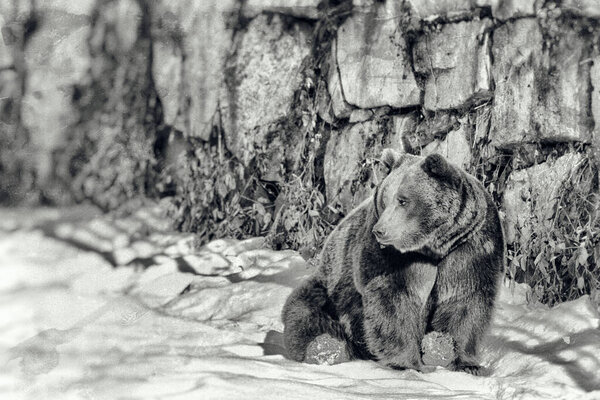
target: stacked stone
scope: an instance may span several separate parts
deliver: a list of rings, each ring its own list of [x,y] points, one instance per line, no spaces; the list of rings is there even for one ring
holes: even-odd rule
[[[162,105],[164,124],[188,138],[206,143],[215,125],[222,129],[225,148],[247,167],[260,149],[270,149],[262,180],[278,182],[285,180],[283,163],[297,163],[306,140],[283,129],[294,107],[299,86],[308,85],[303,74],[307,61],[315,57],[313,33],[334,17],[330,10],[349,10],[327,45],[326,66],[316,78],[327,83],[315,94],[319,117],[326,127],[322,168],[327,202],[347,212],[366,197],[377,182],[377,158],[384,146],[418,154],[440,153],[471,172],[484,154],[510,154],[541,145],[557,149],[558,157],[537,159],[516,167],[506,178],[502,199],[509,241],[525,238],[533,223],[543,219],[555,205],[557,189],[568,179],[585,156],[560,144],[578,142],[599,152],[600,89],[600,57],[596,41],[600,4],[594,0],[564,0],[559,2],[532,0],[415,0],[397,1],[355,0],[345,9],[337,3],[317,0],[202,0],[153,2],[152,78]],[[25,101],[25,123],[35,136],[49,142],[39,145],[51,152],[53,136],[59,136],[70,119],[68,92],[62,89],[84,79],[82,72],[92,68],[85,48],[89,27],[74,16],[91,18],[92,2],[70,2],[55,0],[43,3],[49,8],[46,31],[31,48],[31,85]],[[124,17],[122,33],[127,38],[127,26],[136,26]],[[69,29],[52,30],[62,24]],[[133,1],[119,0],[125,6]]]
[[[384,146],[419,154],[440,153],[467,170],[474,170],[476,146],[484,146],[486,154],[510,154],[543,145],[562,149],[557,157],[526,163],[508,175],[501,199],[509,243],[519,239],[525,247],[533,225],[538,224],[556,207],[556,193],[585,157],[574,150],[564,150],[560,143],[581,143],[599,147],[594,118],[600,118],[598,49],[591,39],[592,22],[600,16],[600,6],[594,1],[562,1],[560,7],[538,1],[483,0],[445,1],[411,0],[406,2],[354,0],[351,15],[339,26],[331,44],[325,76],[326,90],[318,93],[319,115],[329,128],[323,164],[327,201],[347,212],[367,197],[378,180],[374,162]],[[205,139],[216,111],[223,121],[227,148],[247,164],[253,157],[251,148],[285,147],[283,137],[271,135],[274,126],[290,112],[304,59],[310,56],[310,33],[319,17],[318,1],[298,1],[300,8],[281,1],[249,1],[240,13],[250,21],[233,35],[225,22],[209,18],[220,25],[198,37],[196,24],[184,29],[184,41],[200,41],[205,50],[194,56],[205,64],[187,59],[171,63],[174,70],[193,71],[205,81],[183,78],[188,84],[181,90],[189,95],[162,99],[168,114],[192,120],[178,129]],[[217,2],[201,11],[182,7],[173,13],[184,20],[191,15],[224,15],[237,5]],[[172,82],[163,71],[155,79],[166,93],[172,93]],[[263,177],[268,180],[282,180],[283,176],[275,174]],[[270,158],[275,171],[282,159]]]
[[[594,116],[599,117],[597,50],[587,36],[565,22],[557,22],[562,14],[584,26],[600,16],[600,8],[595,1],[563,1],[559,7],[533,0],[520,2],[503,0],[453,1],[411,0],[407,2],[355,0],[351,14],[338,28],[328,53],[327,89],[320,100],[319,116],[330,125],[323,167],[328,203],[348,211],[369,195],[378,177],[371,170],[381,149],[389,146],[416,154],[440,153],[464,168],[472,171],[476,144],[487,143],[486,152],[513,152],[537,144],[556,146],[561,143],[593,143],[596,139]],[[292,103],[302,64],[310,52],[310,32],[319,16],[318,1],[303,1],[299,9],[277,0],[248,2],[242,13],[250,22],[233,36],[225,23],[207,33],[209,41],[222,50],[207,63],[217,78],[198,82],[184,90],[195,92],[199,103],[211,106],[202,109],[205,126],[218,110],[223,121],[228,150],[247,163],[254,155],[247,149],[283,145],[269,134],[272,125],[284,118]],[[525,240],[529,229],[555,206],[557,190],[579,164],[583,156],[571,150],[558,157],[513,171],[507,178],[503,199],[508,239],[514,242],[517,229]],[[188,104],[190,115],[194,115],[194,97],[180,100],[172,114],[182,115],[182,104]],[[183,131],[205,138],[206,131],[182,126]],[[195,33],[188,33],[183,40],[202,40]],[[165,93],[172,81],[161,74],[163,82]],[[270,180],[283,179],[279,176],[265,176]],[[180,9],[176,15],[190,15]],[[556,26],[547,28],[548,20]]]

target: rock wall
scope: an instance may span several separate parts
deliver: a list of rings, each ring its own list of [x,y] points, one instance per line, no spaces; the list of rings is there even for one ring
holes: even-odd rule
[[[275,246],[301,247],[310,256],[337,220],[368,196],[380,176],[378,156],[385,146],[416,154],[440,153],[478,177],[492,193],[502,211],[509,247],[509,275],[516,279],[530,279],[544,299],[565,298],[600,289],[596,260],[600,260],[597,169],[600,153],[600,57],[600,3],[594,0],[386,0],[209,0],[161,1],[125,0],[68,2],[53,0],[38,6],[41,24],[25,53],[28,67],[28,88],[23,97],[22,119],[31,137],[30,150],[41,186],[46,191],[66,183],[76,199],[89,198],[109,210],[136,196],[170,196],[179,228],[198,232],[203,237],[269,234]],[[7,24],[19,18],[2,7],[3,39],[0,62],[11,65]]]

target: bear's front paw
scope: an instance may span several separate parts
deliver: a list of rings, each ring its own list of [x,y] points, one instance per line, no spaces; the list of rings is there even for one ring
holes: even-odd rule
[[[309,344],[306,351],[305,361],[306,363],[323,365],[324,364],[330,365],[342,363],[350,360],[346,347],[344,342],[334,338],[328,334],[323,334],[318,336],[312,341]]]

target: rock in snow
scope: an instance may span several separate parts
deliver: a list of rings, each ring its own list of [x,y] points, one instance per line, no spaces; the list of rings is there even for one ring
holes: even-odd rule
[[[334,338],[327,334],[323,334],[314,339],[309,345],[306,351],[306,355],[305,362],[313,364],[323,365],[324,364],[331,365],[349,361],[349,357],[345,349],[344,343]]]
[[[422,356],[423,363],[427,365],[447,367],[452,362],[456,356],[454,348],[455,345],[454,340],[449,334],[437,332],[434,331],[429,333],[423,338],[421,346],[423,355]]]

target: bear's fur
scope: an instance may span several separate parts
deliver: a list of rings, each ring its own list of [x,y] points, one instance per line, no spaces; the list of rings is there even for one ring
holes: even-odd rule
[[[423,158],[385,149],[381,159],[390,171],[371,197],[365,201],[340,222],[325,242],[316,272],[290,295],[282,311],[285,345],[290,358],[303,362],[307,346],[315,338],[324,332],[344,341],[351,357],[376,360],[392,368],[422,370],[420,345],[425,333],[435,331],[450,334],[456,343],[456,358],[449,368],[474,373],[480,371],[476,356],[478,344],[491,318],[496,294],[504,268],[505,246],[498,212],[490,196],[476,179],[436,154]]]

